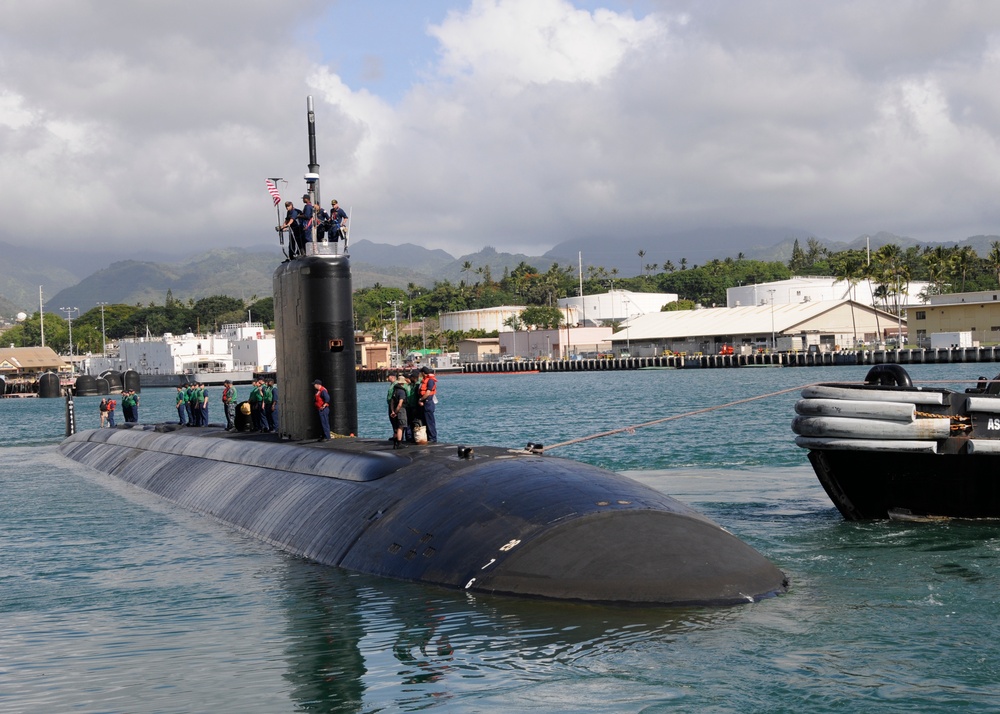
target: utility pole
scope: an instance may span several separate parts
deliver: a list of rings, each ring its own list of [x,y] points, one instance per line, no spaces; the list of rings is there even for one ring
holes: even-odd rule
[[[39,295],[40,317],[40,333],[41,347],[45,347],[44,320],[43,298],[42,295],[42,287],[40,284],[39,289]]]
[[[774,319],[774,297],[775,289],[769,289],[768,292],[770,293],[771,313],[771,350],[772,352],[776,351],[776,343]]]
[[[403,303],[400,301],[387,301],[387,304],[391,306],[393,310],[395,345],[394,351],[395,353],[395,366],[401,366],[401,357],[399,352],[398,329],[398,316],[397,307]]]
[[[106,302],[99,302],[98,304],[101,310],[102,338],[102,357],[106,359],[106,341],[105,320],[105,316],[104,314],[105,306],[109,304]]]
[[[69,336],[69,354],[72,359],[73,353],[74,355],[72,332],[72,320],[73,312],[79,312],[79,308],[75,307],[62,307],[59,309],[67,313]]]

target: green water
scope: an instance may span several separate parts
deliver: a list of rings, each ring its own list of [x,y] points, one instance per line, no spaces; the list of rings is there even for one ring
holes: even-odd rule
[[[347,573],[295,559],[198,514],[191,514],[62,458],[55,449],[64,426],[61,400],[1,400],[4,439],[0,457],[0,711],[120,712],[447,711],[727,712],[994,711],[1000,691],[1000,648],[991,629],[1000,612],[1000,527],[980,524],[845,524],[827,500],[790,433],[794,391],[558,449],[557,454],[617,469],[689,503],[759,549],[786,572],[793,586],[787,596],[729,609],[643,610],[543,603],[476,596]],[[529,441],[554,443],[815,382],[859,379],[865,368],[810,368],[532,375],[441,376],[438,422],[442,441],[519,446]],[[364,436],[388,436],[382,384],[359,385],[359,427]],[[992,364],[913,367],[914,379],[970,381],[993,372]],[[174,390],[145,390],[140,415],[143,421],[170,420]],[[81,429],[98,425],[97,398],[76,400]]]

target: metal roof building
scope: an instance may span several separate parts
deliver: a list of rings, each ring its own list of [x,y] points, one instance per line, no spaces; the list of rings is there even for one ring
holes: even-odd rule
[[[655,356],[668,350],[672,352],[718,354],[725,346],[732,346],[737,352],[760,349],[833,351],[840,348],[852,348],[862,343],[878,341],[887,333],[896,334],[900,322],[905,329],[905,320],[900,321],[895,315],[849,300],[827,300],[814,302],[705,309],[652,313],[636,317],[626,323],[611,337],[616,352],[626,351],[633,356]]]
[[[0,375],[27,375],[38,374],[48,371],[65,371],[69,369],[68,362],[49,347],[12,347],[10,348],[0,348]]]

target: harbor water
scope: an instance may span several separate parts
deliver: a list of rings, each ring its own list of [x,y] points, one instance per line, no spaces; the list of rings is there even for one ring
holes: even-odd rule
[[[0,400],[3,431],[0,459],[0,712],[382,712],[432,710],[455,712],[719,712],[996,711],[1000,697],[1000,644],[992,629],[1000,614],[1000,523],[845,523],[827,499],[789,429],[799,385],[862,379],[868,367],[818,367],[440,376],[437,416],[441,441],[521,447],[528,442],[551,444],[673,416],[677,418],[556,449],[551,453],[623,472],[692,505],[759,550],[785,571],[792,585],[787,595],[732,608],[634,609],[487,597],[349,573],[294,558],[200,514],[191,513],[61,457],[56,449],[65,428],[62,399]],[[389,437],[384,384],[358,384],[361,436]],[[995,365],[955,364],[908,366],[913,380],[965,388]],[[172,389],[145,389],[141,394],[140,422],[175,420]],[[99,397],[76,399],[79,429],[97,427]],[[211,390],[211,421],[220,421],[218,390]],[[704,411],[759,395],[775,396]]]

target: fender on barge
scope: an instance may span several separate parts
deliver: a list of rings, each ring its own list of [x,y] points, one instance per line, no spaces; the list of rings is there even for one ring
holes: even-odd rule
[[[228,433],[221,429],[199,429],[197,433],[172,425],[85,431],[67,438],[60,448],[66,456],[185,507],[210,516],[294,554],[353,571],[485,593],[594,602],[663,605],[724,605],[750,602],[785,591],[785,575],[759,553],[705,517],[664,494],[621,475],[570,460],[492,447],[467,448],[438,444],[393,450],[389,442],[347,438],[321,443],[278,443],[272,436]]]
[[[976,387],[963,391],[915,387],[905,369],[898,365],[878,365],[870,370],[863,384],[828,383],[804,389],[792,425],[797,445],[809,450],[809,459],[822,486],[843,516],[849,520],[959,518],[1000,518],[1000,381],[980,379]]]

